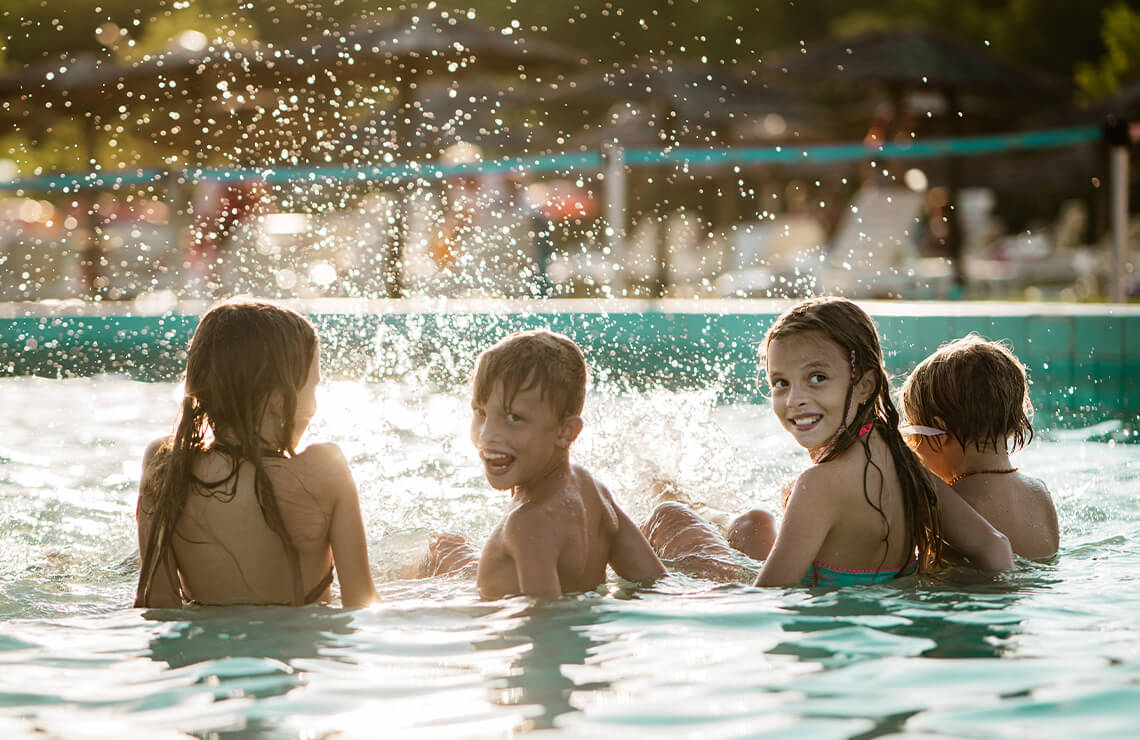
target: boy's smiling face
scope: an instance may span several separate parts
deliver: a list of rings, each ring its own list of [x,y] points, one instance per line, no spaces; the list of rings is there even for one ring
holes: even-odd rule
[[[472,400],[471,438],[480,456],[488,483],[498,490],[533,487],[568,461],[568,449],[580,427],[580,417],[575,416],[560,420],[535,386],[516,393],[507,407],[503,384],[497,381],[485,403]]]

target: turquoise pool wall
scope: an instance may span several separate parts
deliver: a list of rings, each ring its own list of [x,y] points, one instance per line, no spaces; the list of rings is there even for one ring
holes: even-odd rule
[[[627,302],[551,301],[543,303],[359,301],[334,299],[292,304],[312,317],[321,329],[326,374],[356,377],[386,377],[413,373],[429,382],[454,383],[467,376],[476,353],[509,331],[543,326],[569,334],[585,348],[598,382],[634,388],[659,385],[671,388],[716,385],[726,397],[755,397],[756,348],[769,324],[790,303],[769,301],[697,301]],[[890,372],[902,376],[938,345],[972,331],[1008,342],[1029,368],[1034,402],[1047,425],[1067,426],[1112,418],[1140,421],[1140,307],[986,303],[909,303],[869,301],[862,303],[878,324]],[[163,313],[145,313],[128,304],[49,306],[40,304],[10,304],[0,309],[0,375],[81,376],[115,372],[149,380],[176,379],[203,304],[184,304]]]

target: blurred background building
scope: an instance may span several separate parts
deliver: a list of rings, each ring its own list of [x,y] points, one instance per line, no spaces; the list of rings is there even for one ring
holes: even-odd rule
[[[587,2],[568,8],[491,1],[454,11],[433,2],[379,11],[353,1],[322,9],[295,2],[268,8],[222,0],[147,7],[117,0],[57,8],[18,2],[0,20],[6,40],[0,61],[0,300],[171,298],[244,292],[272,296],[621,296],[764,297],[836,292],[856,297],[1106,299],[1119,277],[1135,294],[1140,228],[1129,224],[1123,261],[1112,253],[1108,121],[1126,124],[1140,112],[1140,13],[1126,3],[1091,1],[1075,11],[1046,2],[967,2],[953,9],[889,0],[836,6],[819,0],[760,10],[713,3]]]

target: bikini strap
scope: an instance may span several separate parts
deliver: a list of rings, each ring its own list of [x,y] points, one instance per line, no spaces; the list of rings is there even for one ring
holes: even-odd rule
[[[240,451],[232,446],[219,440],[215,439],[210,449],[218,451],[236,458],[240,456]],[[262,457],[277,458],[285,458],[285,454],[279,450],[268,448],[261,448],[260,450]]]
[[[322,580],[306,595],[302,604],[311,604],[316,602],[320,597],[331,585],[334,578],[334,567],[330,565],[329,570]]]

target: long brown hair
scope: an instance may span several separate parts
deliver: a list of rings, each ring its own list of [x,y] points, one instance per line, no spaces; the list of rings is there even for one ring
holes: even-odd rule
[[[837,457],[857,442],[862,443],[866,458],[863,479],[863,490],[866,501],[887,523],[887,518],[881,507],[870,498],[867,489],[867,472],[870,466],[877,466],[872,459],[869,434],[859,435],[860,430],[870,424],[877,428],[888,447],[900,482],[910,542],[916,550],[920,569],[927,570],[937,567],[941,560],[941,521],[934,484],[921,462],[905,442],[898,429],[900,416],[891,398],[889,376],[885,367],[878,333],[870,317],[854,303],[845,298],[832,296],[810,299],[795,306],[779,316],[767,332],[762,344],[762,353],[766,353],[771,341],[806,332],[818,332],[836,344],[850,360],[852,371],[844,407],[850,409],[855,382],[869,372],[874,382],[874,389],[869,399],[856,409],[852,421],[840,430],[830,446],[816,463],[824,463]],[[889,525],[883,540],[885,545],[889,536]]]
[[[295,592],[301,584],[299,554],[285,527],[263,459],[266,453],[292,456],[297,393],[307,379],[317,348],[317,335],[312,323],[295,311],[269,302],[247,299],[232,299],[214,305],[202,318],[190,343],[185,374],[185,390],[174,434],[163,441],[153,458],[153,474],[145,477],[139,503],[153,518],[144,552],[135,606],[145,606],[157,566],[164,554],[171,553],[172,540],[190,491],[228,501],[236,494],[240,464],[247,460],[254,466],[254,490],[264,521],[281,539],[292,567]],[[230,473],[220,480],[203,480],[193,473],[195,457],[211,449],[230,457]],[[260,435],[261,423],[274,392],[280,397],[282,422],[275,440],[265,440]]]

